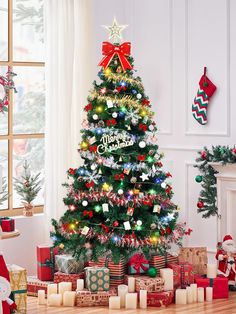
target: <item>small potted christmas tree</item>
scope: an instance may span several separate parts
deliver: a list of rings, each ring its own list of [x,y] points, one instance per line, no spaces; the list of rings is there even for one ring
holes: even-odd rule
[[[32,201],[36,198],[38,194],[41,189],[41,180],[39,180],[40,173],[35,174],[37,175],[32,175],[29,168],[27,161],[26,160],[23,166],[24,170],[22,176],[18,179],[19,178],[14,178],[14,185],[15,189],[17,192],[21,197],[22,203],[24,207],[23,214],[25,216],[33,216],[33,206]]]

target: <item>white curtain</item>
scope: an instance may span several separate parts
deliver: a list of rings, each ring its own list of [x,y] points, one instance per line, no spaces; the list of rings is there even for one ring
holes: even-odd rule
[[[46,163],[45,167],[46,179],[46,198],[45,211],[47,222],[49,227],[51,217],[58,219],[66,209],[62,200],[66,193],[65,187],[64,189],[61,184],[67,181],[66,174],[66,170],[71,167],[78,167],[80,162],[77,150],[80,139],[80,135],[81,123],[84,116],[83,109],[92,81],[92,69],[90,69],[91,59],[90,55],[91,51],[90,43],[93,41],[91,37],[90,8],[90,0],[45,0],[46,52],[46,137],[45,143],[46,155]]]

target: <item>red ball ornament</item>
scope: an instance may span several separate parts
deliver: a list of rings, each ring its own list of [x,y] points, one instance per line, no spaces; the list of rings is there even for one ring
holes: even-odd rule
[[[200,200],[197,204],[198,209],[199,208],[202,208],[204,205],[205,204],[201,201]]]
[[[207,155],[208,154],[204,151],[201,152],[201,157],[202,159],[206,159]]]
[[[167,227],[165,231],[167,233],[165,234],[170,234],[171,232],[171,231],[170,227]]]
[[[114,221],[113,224],[114,227],[118,227],[119,226],[119,222],[118,221]]]
[[[233,148],[232,151],[232,153],[236,155],[236,148]]]

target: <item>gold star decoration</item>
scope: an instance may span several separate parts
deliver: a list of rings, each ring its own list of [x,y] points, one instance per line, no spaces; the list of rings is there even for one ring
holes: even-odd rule
[[[129,25],[119,25],[115,17],[114,16],[113,23],[111,26],[105,26],[107,25],[102,26],[104,27],[108,30],[109,34],[109,39],[111,39],[112,43],[120,43],[122,40],[122,36],[121,32]]]

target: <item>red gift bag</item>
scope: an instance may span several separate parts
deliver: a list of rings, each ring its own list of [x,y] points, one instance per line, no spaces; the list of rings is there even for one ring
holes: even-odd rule
[[[213,279],[207,278],[203,278],[197,277],[199,278],[195,278],[195,282],[196,282],[198,287],[202,287],[204,288],[209,287],[213,287],[213,299],[229,298],[228,297],[228,278],[224,277],[218,277]]]
[[[37,274],[38,278],[42,281],[49,281],[53,280],[54,274],[55,259],[55,255],[58,253],[58,249],[53,247],[49,245],[41,245],[37,246]]]

